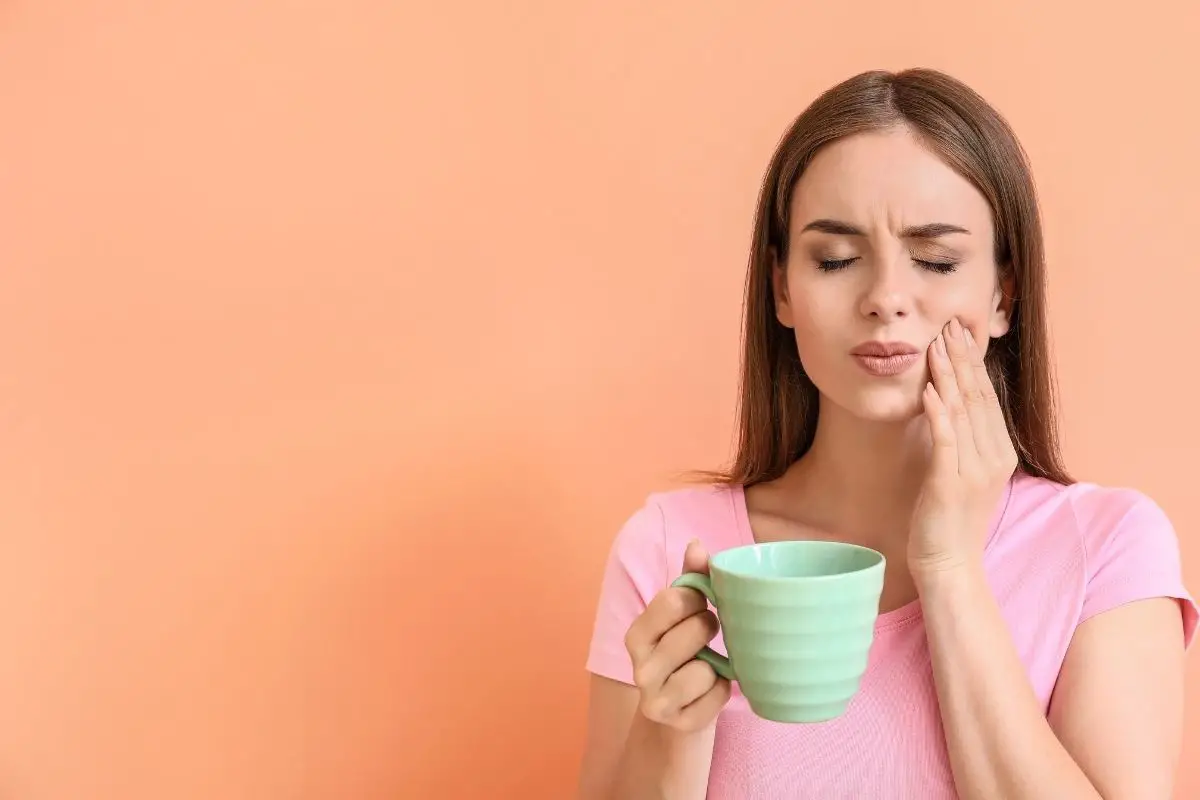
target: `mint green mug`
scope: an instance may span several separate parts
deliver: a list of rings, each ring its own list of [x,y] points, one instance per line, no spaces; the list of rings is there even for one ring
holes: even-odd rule
[[[791,723],[816,723],[841,716],[858,690],[867,665],[882,591],[886,561],[881,553],[857,545],[825,541],[783,541],[731,548],[710,557],[710,575],[686,572],[671,584],[700,591],[718,611],[728,658],[706,647],[696,655],[723,677],[737,681],[753,712],[763,719]]]

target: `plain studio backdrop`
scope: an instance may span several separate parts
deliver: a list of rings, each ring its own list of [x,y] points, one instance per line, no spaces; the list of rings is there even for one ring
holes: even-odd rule
[[[735,397],[741,294],[755,194],[770,152],[789,121],[821,90],[865,68],[943,68],[977,88],[1011,120],[1031,155],[1045,208],[1066,456],[1079,478],[1142,488],[1166,509],[1180,533],[1189,587],[1200,590],[1200,444],[1195,369],[1198,292],[1200,12],[1193,2],[1152,0],[1118,12],[1064,2],[768,3],[492,2],[9,0],[0,4],[0,800],[391,800],[395,798],[567,798],[573,786],[585,715],[584,659],[603,559],[615,530],[650,490],[669,487],[679,471],[720,465],[729,452]],[[1200,764],[1183,766],[1178,798],[1200,796]],[[1185,753],[1200,749],[1200,702],[1189,704]],[[1190,658],[1190,696],[1200,698],[1200,661]]]

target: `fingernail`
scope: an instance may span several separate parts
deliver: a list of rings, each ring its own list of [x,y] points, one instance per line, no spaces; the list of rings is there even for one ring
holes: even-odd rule
[[[945,357],[947,354],[947,352],[943,334],[939,334],[936,341],[936,345],[937,351],[939,355]]]
[[[951,335],[956,338],[962,339],[963,335],[963,329],[957,317],[953,317],[950,322],[951,330]]]
[[[969,348],[974,349],[976,345],[974,338],[969,328],[964,328],[964,337]]]

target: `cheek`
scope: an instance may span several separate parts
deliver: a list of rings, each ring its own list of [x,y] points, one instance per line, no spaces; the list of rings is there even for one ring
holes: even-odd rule
[[[829,297],[822,297],[820,292],[803,290],[792,296],[800,302],[793,301],[793,327],[798,349],[803,359],[810,364],[821,359],[824,352],[830,347],[830,343],[845,326],[845,312],[843,307]]]
[[[950,282],[943,286],[942,291],[932,292],[927,296],[924,312],[927,318],[939,324],[944,324],[956,316],[978,337],[980,333],[986,333],[995,303],[995,287],[991,283],[976,279]]]

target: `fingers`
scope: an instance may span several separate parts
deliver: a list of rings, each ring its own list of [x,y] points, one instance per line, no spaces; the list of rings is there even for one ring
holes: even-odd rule
[[[640,692],[640,711],[648,719],[683,731],[699,730],[712,723],[730,697],[731,689],[729,681],[720,678],[709,664],[696,658],[698,652],[712,641],[719,630],[719,622],[715,614],[707,608],[707,600],[696,591],[672,587],[660,591],[630,628],[626,641],[634,669],[634,681]],[[688,548],[690,563],[685,557],[685,565],[690,571],[699,564],[707,565],[707,554],[697,544]]]
[[[936,475],[957,474],[959,457],[957,450],[957,438],[950,421],[948,412],[932,383],[928,383],[922,395],[922,400],[926,416],[929,423],[933,448],[931,460],[931,472]]]
[[[626,636],[626,647],[635,665],[647,659],[663,635],[684,620],[705,610],[708,606],[706,598],[696,590],[680,587],[671,587],[660,592],[653,598],[645,611],[632,624]],[[683,572],[698,572],[707,574],[709,557],[703,545],[696,539],[687,545],[683,561]],[[696,647],[690,655],[695,655]]]
[[[974,382],[983,398],[989,405],[994,404],[995,408],[999,411],[999,401],[986,366],[984,362],[984,350],[977,342],[970,328],[964,328],[968,360],[974,373]]]
[[[933,380],[934,398],[921,398],[937,444],[940,436],[943,468],[948,445],[945,441],[946,427],[935,430],[939,422],[938,415],[944,413],[949,422],[949,432],[954,436],[958,474],[986,481],[998,473],[1010,473],[1016,465],[1016,455],[1000,403],[983,360],[983,350],[975,340],[973,334],[955,318],[949,322],[931,346],[929,352],[929,366]]]
[[[654,692],[664,685],[674,672],[695,659],[697,653],[714,638],[719,628],[716,615],[706,610],[684,619],[664,633],[648,658],[640,663],[635,662],[635,683],[645,691]]]
[[[662,590],[653,598],[645,610],[630,626],[625,639],[626,648],[635,667],[649,658],[663,636],[681,622],[707,610],[707,599],[698,592],[684,587],[671,587]],[[691,657],[701,648],[698,644],[691,652]],[[709,641],[705,639],[701,645]]]
[[[683,572],[697,572],[707,574],[709,571],[708,565],[709,557],[707,552],[699,540],[694,539],[686,546],[683,562]]]
[[[968,328],[966,335],[968,357],[973,367],[977,384],[980,388],[987,414],[992,444],[991,453],[994,458],[1007,462],[1011,461],[1015,469],[1015,451],[1002,407],[984,360],[984,348],[978,344]]]
[[[718,677],[706,663],[698,661],[694,661],[672,676],[672,681],[680,677],[684,670],[688,670],[685,683],[681,680],[678,690],[681,697],[692,697],[696,698],[682,707],[672,724],[677,729],[690,732],[698,731],[708,726],[718,715],[730,699],[732,689],[730,681]],[[702,693],[696,694],[699,688],[706,685],[710,687]]]
[[[929,361],[934,388],[948,416],[955,440],[955,445],[958,461],[956,471],[960,472],[973,469],[978,457],[975,447],[970,416],[959,388],[954,369],[950,359],[946,333],[944,331],[934,340]]]
[[[953,318],[943,333],[946,344],[952,371],[961,401],[969,422],[975,451],[986,461],[990,456],[994,441],[991,428],[990,406],[996,402],[989,379],[981,386],[978,380],[969,345],[971,335],[969,329],[962,326],[957,318]]]
[[[701,661],[693,660],[671,674],[658,692],[645,697],[642,707],[643,714],[654,721],[680,727],[687,728],[700,722],[696,727],[703,727],[720,711],[729,697],[729,682],[718,677],[709,665]]]

